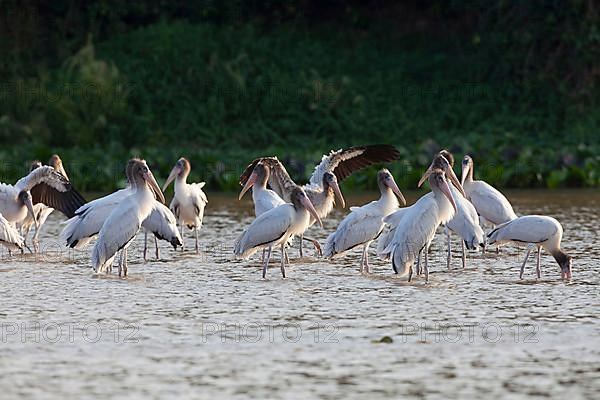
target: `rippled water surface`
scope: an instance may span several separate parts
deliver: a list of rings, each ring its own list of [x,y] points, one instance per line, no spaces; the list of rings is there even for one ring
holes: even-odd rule
[[[62,218],[53,213],[42,235],[43,256],[21,255],[9,257],[2,248],[0,319],[0,398],[96,398],[101,395],[113,398],[435,398],[514,397],[599,398],[600,388],[600,269],[599,262],[600,194],[587,191],[551,192],[509,192],[517,214],[550,214],[561,221],[564,228],[563,249],[575,257],[572,283],[560,282],[559,268],[550,255],[542,254],[542,280],[535,280],[535,257],[531,258],[522,281],[517,276],[525,250],[507,246],[499,253],[469,253],[466,271],[461,269],[458,238],[454,237],[453,271],[446,271],[445,241],[440,229],[430,252],[431,282],[419,278],[410,283],[394,275],[389,264],[376,259],[372,248],[373,273],[368,276],[358,274],[359,249],[332,263],[314,258],[310,249],[300,261],[294,248],[287,279],[282,279],[278,267],[279,255],[276,251],[267,281],[261,279],[259,260],[237,261],[230,256],[233,240],[251,219],[251,205],[212,194],[201,235],[202,255],[172,251],[163,241],[160,261],[142,259],[143,234],[139,236],[129,252],[129,278],[94,276],[89,264],[89,250],[82,252],[66,252],[56,240]],[[324,222],[325,229],[311,228],[310,234],[322,242],[347,211],[338,209]],[[375,195],[348,198],[350,205],[362,204]],[[185,243],[193,245],[190,233]]]

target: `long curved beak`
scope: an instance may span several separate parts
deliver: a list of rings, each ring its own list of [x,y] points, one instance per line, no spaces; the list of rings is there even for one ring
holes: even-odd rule
[[[28,212],[31,217],[34,221],[34,222],[36,229],[36,231],[39,227],[38,221],[35,214],[31,197],[28,197],[24,202],[28,210]]]
[[[462,168],[461,176],[461,180],[460,182],[461,186],[465,184],[464,183],[469,172],[469,168],[468,164],[466,167],[463,163]]]
[[[322,229],[323,226],[322,222],[318,214],[310,200],[309,200],[307,196],[303,196],[301,199],[302,204],[311,215],[319,224]]]
[[[444,179],[443,183],[441,184],[440,189],[445,196],[447,197],[451,204],[456,214],[457,210],[456,204],[452,196],[450,188],[447,181]]]
[[[150,171],[148,172],[143,174],[144,179],[150,187],[151,189],[155,194],[157,199],[163,204],[165,203],[165,199],[160,187],[156,181],[152,173]]]
[[[406,205],[406,201],[403,195],[397,185],[395,181],[396,180],[390,179],[388,183],[388,186],[395,194],[402,203],[404,205]]]
[[[421,187],[423,183],[427,180],[433,171],[431,164],[421,178],[418,183],[418,187]]]
[[[257,175],[254,171],[252,173],[241,191],[238,197],[238,200],[241,200],[244,195],[255,183],[257,179]]]
[[[342,208],[345,208],[345,201],[339,186],[338,182],[335,179],[331,184],[331,186],[334,192],[335,196],[339,202]]]
[[[454,186],[459,190],[462,195],[466,198],[466,195],[462,186],[462,184],[458,179],[452,168],[448,168],[446,172],[446,173]]]
[[[162,190],[164,191],[169,185],[177,176],[181,171],[181,169],[177,166],[175,166],[171,171],[164,185]]]

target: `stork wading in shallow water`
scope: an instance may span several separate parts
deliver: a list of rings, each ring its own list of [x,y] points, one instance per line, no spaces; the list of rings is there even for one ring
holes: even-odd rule
[[[311,216],[322,226],[320,218],[303,189],[297,186],[291,193],[291,203],[285,203],[265,212],[255,219],[245,231],[239,236],[234,245],[234,254],[238,257],[246,259],[260,249],[267,247],[267,253],[262,275],[265,279],[271,252],[273,247],[281,246],[281,276],[286,277],[285,263],[286,265],[285,246],[291,236],[300,235],[309,227]]]
[[[184,224],[189,229],[193,229],[195,234],[195,250],[198,255],[199,251],[198,231],[202,226],[205,206],[209,202],[206,196],[202,189],[205,184],[204,182],[187,184],[187,179],[191,170],[191,164],[187,159],[182,157],[177,162],[170,173],[163,187],[164,191],[172,181],[175,181],[174,186],[174,196],[169,207],[176,217],[180,225],[182,240],[184,236],[183,231]],[[182,244],[182,251],[184,246]]]
[[[349,250],[357,246],[363,245],[360,271],[370,273],[370,266],[368,260],[368,250],[370,245],[382,232],[384,225],[383,219],[399,208],[398,198],[405,206],[406,202],[389,170],[384,169],[378,172],[377,179],[379,189],[381,194],[380,198],[360,207],[352,207],[351,212],[339,225],[335,232],[329,235],[325,247],[324,256],[328,258],[340,256]]]
[[[483,230],[479,224],[479,218],[476,210],[469,200],[465,198],[465,194],[452,168],[454,164],[454,157],[447,150],[441,150],[434,158],[428,170],[439,169],[444,171],[451,184],[449,185],[457,208],[456,212],[452,219],[445,224],[445,230],[447,237],[447,268],[450,269],[451,257],[451,232],[455,232],[461,237],[462,257],[462,267],[466,268],[466,254],[465,247],[470,250],[474,250],[479,246],[483,248],[485,245],[485,238]],[[419,184],[420,187],[426,178],[422,178]]]
[[[255,212],[255,216],[258,217],[264,213],[280,205],[285,204],[285,201],[276,193],[274,191],[267,188],[267,184],[270,174],[270,169],[267,164],[260,162],[255,165],[250,176],[246,182],[237,199],[241,200],[245,193],[252,188],[252,196]],[[261,261],[263,261],[267,250],[266,247],[263,251]]]
[[[65,241],[67,246],[76,249],[83,249],[98,235],[104,223],[115,208],[126,198],[134,194],[135,190],[130,180],[132,175],[131,168],[136,164],[127,163],[126,175],[128,180],[128,186],[108,195],[94,200],[81,207],[76,211],[75,216],[67,221],[65,227],[60,235],[61,240]],[[150,214],[142,223],[145,233],[152,232],[156,239],[164,240],[170,243],[174,249],[182,243],[181,237],[177,227],[174,215],[165,205],[155,200]],[[155,239],[156,257],[159,258],[159,251],[158,244]],[[145,241],[144,252],[144,259],[146,259],[147,246]]]
[[[345,203],[338,183],[360,169],[374,164],[395,161],[399,156],[399,152],[391,145],[367,145],[332,151],[327,155],[323,156],[321,162],[316,166],[308,184],[301,186],[307,195],[321,219],[325,218],[333,209],[336,199],[344,209]],[[293,190],[299,186],[291,178],[282,163],[275,157],[265,157],[254,160],[245,170],[240,177],[240,185],[245,185],[257,163],[262,162],[268,165],[271,173],[268,180],[269,187],[285,201],[290,201]],[[317,241],[306,238],[311,241],[320,254],[320,247]],[[305,238],[301,234],[300,239],[300,256],[303,256],[302,240]],[[314,224],[317,219],[311,218],[310,225]]]
[[[563,229],[560,223],[555,219],[551,217],[538,215],[529,215],[516,218],[497,227],[488,234],[488,239],[490,244],[499,244],[507,242],[512,242],[518,244],[527,244],[531,245],[528,250],[520,270],[520,279],[522,279],[525,265],[529,257],[532,247],[537,247],[537,262],[536,266],[537,278],[541,278],[541,249],[543,248],[552,255],[561,268],[561,279],[571,279],[572,275],[572,257],[563,252],[560,247],[563,234]]]
[[[428,259],[427,248],[431,242],[439,225],[448,221],[452,218],[456,210],[456,206],[443,170],[428,170],[425,175],[428,179],[432,192],[422,196],[414,205],[402,210],[401,217],[395,229],[394,234],[388,245],[381,253],[385,255],[389,254],[394,272],[402,276],[407,275],[410,282],[413,272],[413,263],[423,250],[425,254],[425,271],[426,281],[428,281]]]
[[[110,269],[112,262],[118,251],[122,249],[121,260],[119,267],[119,276],[127,276],[127,248],[140,229],[143,221],[151,214],[156,198],[163,204],[165,200],[161,190],[144,160],[136,159],[130,159],[126,169],[131,175],[128,179],[134,192],[125,198],[113,209],[100,230],[97,241],[92,252],[92,265],[95,272],[104,272]]]

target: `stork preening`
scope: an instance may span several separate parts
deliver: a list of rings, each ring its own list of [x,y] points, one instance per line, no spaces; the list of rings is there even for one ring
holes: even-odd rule
[[[92,253],[92,265],[95,272],[103,272],[110,268],[112,262],[118,251],[122,249],[121,260],[119,267],[119,276],[127,276],[127,248],[140,230],[142,223],[151,213],[156,198],[163,204],[165,200],[161,190],[152,173],[144,160],[136,159],[131,159],[126,169],[131,175],[127,178],[134,193],[125,198],[113,209],[101,228]]]
[[[484,232],[479,223],[479,218],[476,209],[470,201],[465,198],[465,194],[452,168],[454,164],[454,157],[447,150],[441,150],[434,158],[428,170],[438,169],[443,170],[451,183],[449,186],[456,205],[456,212],[452,219],[445,224],[445,230],[447,237],[447,268],[450,269],[451,257],[451,232],[457,233],[461,237],[462,257],[462,267],[466,268],[466,252],[465,247],[470,250],[474,250],[479,246],[483,248],[485,244]],[[425,179],[425,175],[419,182],[420,187]]]
[[[155,199],[151,213],[142,223],[142,227],[144,230],[144,247],[143,256],[145,261],[147,258],[147,237],[149,232],[154,235],[155,253],[156,260],[160,258],[160,254],[158,240],[164,240],[170,243],[175,250],[178,246],[182,246],[183,240],[177,228],[177,222],[175,216],[169,208]]]
[[[323,156],[321,161],[316,167],[308,183],[302,187],[322,220],[333,210],[336,199],[344,209],[345,202],[338,183],[360,169],[374,164],[394,161],[399,157],[399,153],[392,145],[370,145],[368,146],[358,146],[331,152]],[[275,157],[267,157],[254,160],[245,170],[240,177],[240,184],[244,186],[257,163],[261,161],[270,167],[271,173],[268,179],[269,186],[285,201],[290,201],[293,190],[298,186],[291,178],[282,163]],[[300,257],[304,256],[302,242],[304,238],[301,234],[300,239]],[[320,247],[314,239],[309,239],[313,244],[320,253]],[[317,219],[311,218],[310,225],[314,224]]]
[[[370,267],[368,259],[368,250],[370,245],[382,232],[384,225],[383,219],[399,208],[398,198],[405,206],[406,201],[391,174],[386,168],[378,172],[377,179],[379,189],[381,194],[380,198],[360,207],[352,207],[351,212],[339,225],[336,231],[328,236],[323,255],[328,258],[340,256],[355,247],[362,245],[362,256],[360,264],[360,271],[370,273]]]
[[[292,190],[290,202],[280,205],[260,215],[250,225],[238,238],[234,246],[234,254],[241,258],[246,259],[260,249],[267,247],[267,253],[262,275],[265,279],[272,248],[277,246],[281,246],[281,276],[286,277],[285,263],[286,265],[285,246],[291,236],[300,235],[309,227],[311,216],[322,226],[320,217],[302,188],[297,187]]]
[[[490,244],[500,244],[508,242],[512,242],[518,244],[526,244],[530,245],[520,270],[520,279],[522,279],[526,263],[533,247],[537,247],[537,259],[536,270],[538,280],[541,276],[541,249],[543,248],[552,255],[560,267],[561,271],[561,279],[571,279],[572,275],[572,257],[563,252],[560,247],[563,234],[563,229],[560,223],[555,219],[551,217],[538,215],[529,215],[516,218],[497,227],[488,234],[488,240]]]
[[[389,244],[381,253],[389,254],[392,260],[392,266],[395,273],[403,276],[407,275],[410,282],[413,272],[413,263],[423,250],[425,254],[425,274],[427,282],[429,277],[427,248],[431,242],[439,225],[447,222],[453,217],[456,210],[456,206],[443,170],[436,169],[427,171],[425,175],[428,179],[432,192],[423,196],[414,204],[406,209],[401,209],[401,217],[395,229],[394,235]]]
[[[206,182],[194,183],[187,184],[187,179],[191,170],[191,164],[187,159],[182,157],[177,162],[170,173],[162,189],[165,190],[174,179],[174,196],[169,207],[176,217],[180,225],[182,240],[184,236],[183,229],[184,225],[194,230],[195,238],[195,250],[198,255],[199,247],[198,231],[202,226],[205,206],[209,202],[206,196],[202,189]],[[184,247],[182,244],[182,251]]]

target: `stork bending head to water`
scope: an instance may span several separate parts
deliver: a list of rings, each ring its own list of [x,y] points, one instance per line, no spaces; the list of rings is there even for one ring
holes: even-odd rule
[[[441,223],[445,223],[452,218],[456,210],[456,206],[443,170],[435,169],[426,171],[425,176],[429,181],[432,192],[423,196],[414,204],[406,209],[401,209],[402,213],[394,232],[394,236],[382,253],[390,255],[394,272],[403,276],[408,274],[410,282],[413,272],[413,263],[420,253],[425,249],[425,269],[426,281],[428,281],[428,257],[426,249],[433,239],[436,229]]]
[[[109,269],[117,252],[122,249],[122,261],[119,267],[119,276],[127,276],[127,248],[138,232],[144,220],[151,214],[155,198],[164,203],[165,199],[152,173],[144,160],[136,159],[131,159],[128,163],[126,170],[130,175],[128,179],[134,192],[125,198],[113,209],[100,230],[97,241],[92,252],[92,265],[95,272],[103,272]]]
[[[563,229],[560,223],[555,219],[547,216],[535,215],[528,215],[514,219],[497,227],[488,234],[488,239],[490,244],[499,244],[507,242],[512,242],[518,244],[526,243],[537,247],[537,260],[536,269],[538,280],[541,276],[541,270],[540,266],[541,250],[543,248],[554,257],[561,269],[561,279],[571,279],[572,275],[572,257],[563,252],[560,247],[563,233]],[[522,279],[525,265],[532,249],[531,246],[528,250],[520,271],[520,278]]]
[[[399,208],[398,198],[405,206],[406,202],[393,177],[386,168],[378,172],[377,179],[378,185],[381,195],[379,199],[371,202],[361,207],[352,207],[351,212],[339,225],[336,231],[329,235],[325,246],[324,257],[334,257],[342,255],[349,250],[359,245],[363,245],[362,256],[360,266],[360,272],[370,272],[370,267],[368,261],[368,250],[370,245],[382,232],[384,225],[383,218],[384,218]]]
[[[169,207],[176,217],[180,225],[182,240],[183,238],[183,226],[193,229],[195,234],[195,251],[199,254],[198,231],[202,225],[205,207],[208,202],[206,195],[202,190],[205,184],[204,182],[187,184],[187,179],[191,170],[191,164],[187,159],[182,157],[177,162],[170,173],[163,187],[164,191],[172,181],[175,181],[174,186],[174,196]],[[182,251],[184,246],[182,244]]]
[[[339,182],[362,168],[378,163],[394,161],[399,157],[399,152],[391,145],[370,145],[353,147],[336,151],[331,151],[328,155],[324,155],[311,176],[308,184],[302,186],[321,219],[325,218],[333,209],[336,198],[341,206],[345,208],[345,203],[339,187]],[[245,170],[240,177],[240,184],[244,187],[256,164],[262,161],[268,165],[271,173],[268,179],[269,186],[285,201],[290,201],[292,191],[298,186],[291,178],[282,163],[275,157],[267,157],[254,160]],[[319,252],[320,247],[315,240],[306,238],[314,244]],[[302,258],[302,243],[303,235],[301,235],[300,246],[300,255]],[[311,218],[310,225],[314,224],[317,219]]]
[[[302,188],[297,187],[292,190],[291,197],[291,203],[282,204],[262,214],[254,220],[236,241],[234,248],[234,255],[246,259],[262,248],[267,248],[267,254],[263,269],[263,277],[265,279],[272,248],[276,246],[281,246],[281,268],[282,276],[286,278],[285,263],[285,251],[284,247],[291,236],[302,234],[309,226],[311,215],[322,226],[320,217]]]

